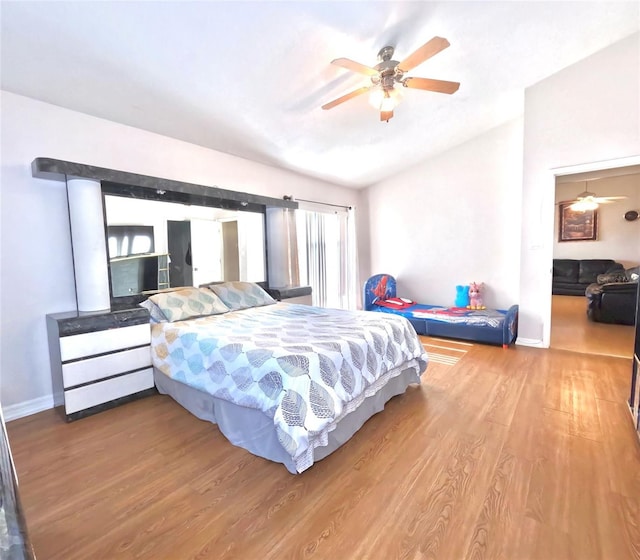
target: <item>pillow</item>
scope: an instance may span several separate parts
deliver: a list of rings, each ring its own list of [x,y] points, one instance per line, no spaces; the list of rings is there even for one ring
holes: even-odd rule
[[[255,283],[247,282],[225,282],[225,283],[209,285],[208,288],[216,294],[229,309],[234,310],[239,310],[254,307],[262,306],[276,303],[276,301],[265,291]]]
[[[624,269],[618,271],[597,275],[597,283],[601,285],[609,283],[615,283],[628,282],[627,277]]]
[[[169,322],[178,321],[196,317],[226,313],[229,309],[216,295],[209,290],[204,288],[185,288],[169,292],[164,292],[153,295],[148,299],[156,304]]]
[[[640,275],[640,266],[636,267],[630,268],[625,271],[627,279],[629,282],[633,282],[637,283],[639,281]]]
[[[404,309],[415,305],[415,302],[405,298],[389,298],[387,299],[377,299],[373,302],[375,306],[376,305],[392,309]]]
[[[138,304],[141,307],[145,308],[149,311],[150,315],[150,323],[158,323],[167,322],[167,319],[160,308],[152,301],[148,299]]]

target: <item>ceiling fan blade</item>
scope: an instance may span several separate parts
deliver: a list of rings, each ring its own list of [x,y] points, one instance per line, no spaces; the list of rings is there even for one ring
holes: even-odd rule
[[[377,75],[378,71],[373,68],[369,67],[357,62],[347,58],[338,58],[331,61],[331,64],[337,65],[352,71],[370,76]]]
[[[404,72],[407,72],[449,46],[450,44],[447,39],[439,37],[434,37],[429,41],[415,51],[398,64],[398,68]]]
[[[362,87],[358,89],[344,95],[330,102],[323,105],[322,108],[323,110],[327,110],[366,92],[371,88],[369,87]]]
[[[596,201],[612,200],[622,200],[628,198],[626,195],[618,196],[605,196],[599,197],[594,193],[586,190],[576,195],[578,200],[588,199]]]
[[[573,203],[581,202],[577,199],[573,199],[575,200],[566,200],[560,201],[555,203],[556,206],[561,206],[561,205],[565,206],[575,204]]]
[[[380,116],[380,120],[382,121],[386,121],[388,122],[394,115],[393,111],[381,111]]]
[[[610,204],[615,202],[619,200],[623,200],[629,197],[625,196],[621,196],[599,197],[593,193],[586,191],[579,194],[576,199],[570,200],[561,201],[555,204],[557,205],[570,206],[574,204],[578,205],[586,203],[595,203],[596,205],[605,204]]]
[[[452,94],[458,90],[460,83],[456,82],[447,81],[423,78],[408,77],[402,81],[403,85],[406,87],[431,91],[449,94]]]

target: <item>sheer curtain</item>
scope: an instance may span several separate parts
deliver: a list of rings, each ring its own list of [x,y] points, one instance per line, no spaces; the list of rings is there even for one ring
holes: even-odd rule
[[[321,211],[304,206],[296,212],[297,220],[298,254],[300,269],[300,283],[312,286],[313,306],[355,309],[357,304],[355,223],[354,212],[351,208]]]

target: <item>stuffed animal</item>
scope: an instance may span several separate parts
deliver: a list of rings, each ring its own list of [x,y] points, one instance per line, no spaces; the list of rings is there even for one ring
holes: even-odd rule
[[[483,287],[483,283],[472,282],[469,287],[469,305],[467,306],[469,309],[480,310],[486,309],[483,303],[483,300],[480,294],[481,288]]]
[[[462,307],[466,308],[469,304],[469,285],[457,285],[456,290],[455,307]]]

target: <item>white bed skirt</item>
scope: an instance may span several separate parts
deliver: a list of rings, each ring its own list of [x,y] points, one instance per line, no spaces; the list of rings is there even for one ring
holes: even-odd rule
[[[159,392],[170,396],[197,417],[217,424],[225,437],[233,444],[243,448],[255,455],[283,464],[293,474],[301,473],[317,461],[323,459],[350,439],[370,417],[383,410],[385,405],[392,397],[404,393],[409,385],[420,383],[421,367],[416,359],[388,372],[379,378],[375,384],[346,406],[341,416],[321,432],[310,438],[310,445],[306,452],[295,458],[291,457],[279,443],[273,420],[259,410],[240,406],[221,399],[176,381],[154,368],[154,377],[156,386]]]

